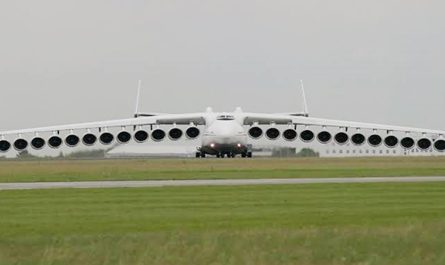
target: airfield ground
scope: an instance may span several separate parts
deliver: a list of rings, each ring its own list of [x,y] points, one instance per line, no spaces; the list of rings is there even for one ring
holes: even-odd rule
[[[445,157],[427,157],[419,158],[397,157],[395,158],[372,158],[330,159],[308,158],[272,159],[261,158],[251,159],[170,159],[130,160],[64,160],[56,161],[52,160],[30,161],[0,161],[0,182],[69,181],[108,180],[150,180],[183,179],[236,179],[269,178],[301,178],[324,177],[368,177],[391,176],[445,176]]]
[[[80,190],[72,189],[9,191],[0,191],[0,264],[179,264],[370,264],[445,264],[445,183],[312,184],[300,185],[217,187],[184,187]],[[378,158],[372,159],[355,159],[201,160],[153,160],[0,162],[0,178],[2,182],[132,179],[148,179],[302,177],[445,175],[445,158]]]

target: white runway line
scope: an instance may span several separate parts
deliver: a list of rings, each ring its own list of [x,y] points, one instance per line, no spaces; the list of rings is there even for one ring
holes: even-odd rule
[[[161,180],[139,181],[94,181],[72,182],[45,182],[23,183],[0,183],[0,190],[27,190],[50,189],[74,188],[77,189],[110,188],[131,188],[154,187],[176,187],[199,186],[234,186],[257,185],[280,185],[301,184],[358,183],[398,183],[421,182],[445,182],[445,176],[437,176],[433,177],[429,176],[419,177],[374,177],[352,178],[307,178],[285,179],[234,179],[212,180]]]

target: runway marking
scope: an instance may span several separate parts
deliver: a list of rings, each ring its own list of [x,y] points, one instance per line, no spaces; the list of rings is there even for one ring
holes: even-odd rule
[[[415,177],[373,177],[351,178],[314,178],[280,179],[231,179],[209,180],[159,180],[137,181],[94,181],[72,182],[45,182],[23,183],[0,183],[0,190],[27,190],[50,189],[63,189],[67,188],[80,189],[109,188],[131,188],[154,187],[176,187],[199,186],[235,186],[258,185],[287,185],[308,184],[363,183],[395,183],[430,182],[445,182],[445,176],[419,176]]]

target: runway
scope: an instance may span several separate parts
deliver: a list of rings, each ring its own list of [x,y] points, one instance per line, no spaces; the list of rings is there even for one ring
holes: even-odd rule
[[[401,183],[424,182],[445,182],[445,176],[437,176],[433,177],[429,176],[419,177],[374,177],[352,178],[310,178],[288,179],[232,179],[210,180],[159,180],[137,181],[94,181],[72,182],[45,182],[23,183],[0,183],[0,190],[28,190],[51,189],[86,189],[109,188],[133,188],[166,187],[210,186],[235,186],[258,185],[289,185],[314,184],[369,183]]]

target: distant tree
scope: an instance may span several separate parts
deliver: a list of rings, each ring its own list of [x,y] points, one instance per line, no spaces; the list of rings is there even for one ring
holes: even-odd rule
[[[319,157],[320,155],[320,154],[312,149],[308,148],[303,148],[303,149],[295,155],[298,157]]]

